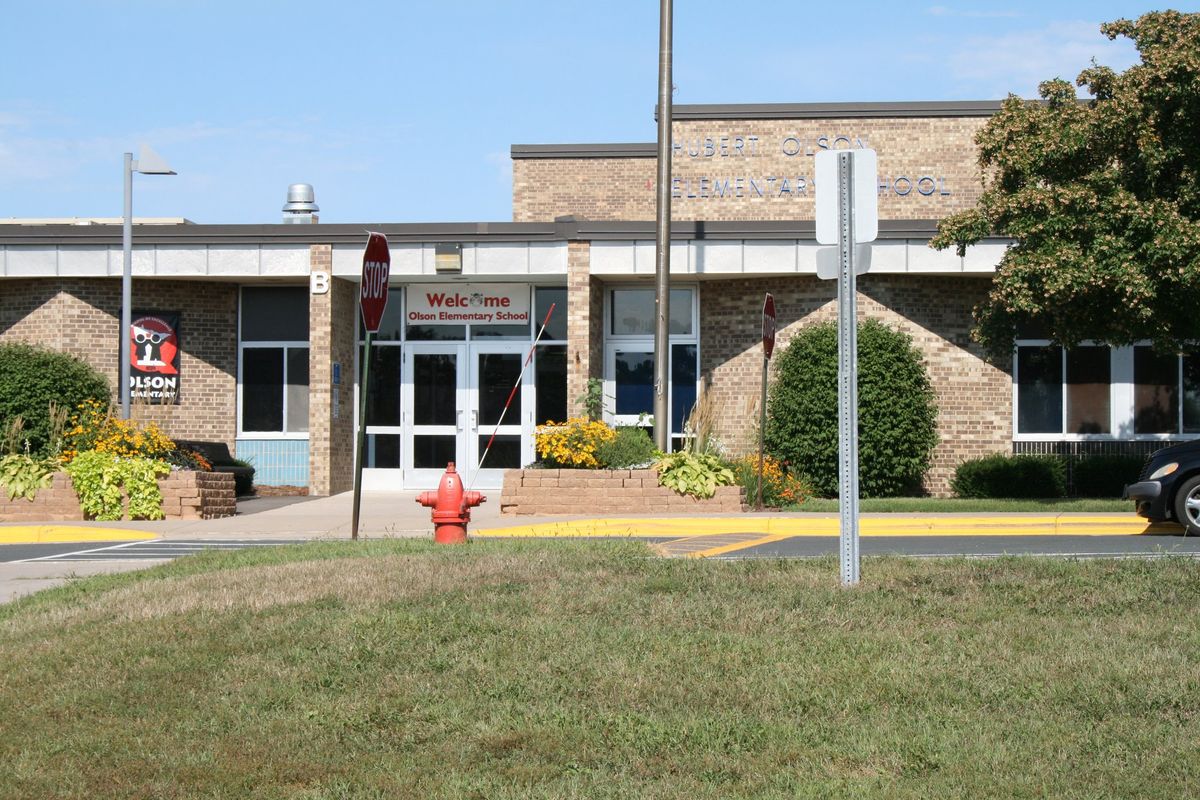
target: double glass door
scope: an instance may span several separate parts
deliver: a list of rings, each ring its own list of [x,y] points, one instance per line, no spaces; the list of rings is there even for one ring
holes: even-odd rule
[[[504,469],[517,468],[533,460],[532,436],[534,396],[528,373],[514,393],[528,344],[474,342],[470,343],[416,343],[404,345],[401,393],[402,440],[400,457],[404,488],[432,489],[451,460],[468,488],[499,489]]]

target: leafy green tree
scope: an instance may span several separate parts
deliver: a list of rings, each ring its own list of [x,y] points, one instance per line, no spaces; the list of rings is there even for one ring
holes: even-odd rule
[[[922,358],[907,335],[872,319],[858,325],[859,475],[861,493],[867,497],[886,497],[918,492],[938,438],[936,428],[936,402]],[[769,393],[764,445],[772,455],[809,479],[818,495],[835,496],[838,492],[838,388],[837,329],[832,322],[802,328],[776,357],[775,378]]]
[[[1016,240],[999,262],[990,298],[975,309],[976,337],[993,354],[1008,353],[1018,333],[1037,332],[1070,347],[1087,338],[1122,346],[1145,338],[1166,351],[1185,349],[1200,337],[1200,170],[1200,15],[1166,11],[1105,24],[1100,28],[1108,38],[1129,37],[1140,52],[1141,62],[1120,73],[1094,64],[1080,73],[1075,84],[1088,89],[1092,99],[1078,101],[1074,86],[1059,78],[1040,85],[1041,104],[1010,96],[977,137],[984,189],[976,208],[941,220],[933,248],[964,247],[996,232]]]

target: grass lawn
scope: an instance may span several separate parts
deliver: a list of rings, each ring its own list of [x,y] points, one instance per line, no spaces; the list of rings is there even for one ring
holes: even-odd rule
[[[483,542],[456,549],[398,540],[203,554],[143,573],[94,578],[0,607],[0,798],[792,798],[1193,797],[1200,793],[1200,579],[1195,561],[928,560],[866,559],[859,589],[838,588],[836,561],[699,561],[653,559],[639,543]]]
[[[1094,513],[1133,513],[1134,503],[1128,500],[1100,498],[1005,499],[933,498],[860,498],[860,511],[864,513],[887,512],[932,513],[1038,512],[1043,513],[1083,512]],[[812,498],[799,505],[790,507],[786,511],[838,512],[838,499]]]

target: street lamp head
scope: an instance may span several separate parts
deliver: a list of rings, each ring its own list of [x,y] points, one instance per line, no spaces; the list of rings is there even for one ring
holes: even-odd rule
[[[148,146],[144,144],[139,148],[139,158],[133,165],[133,170],[142,174],[176,175],[177,173],[169,167],[165,160]]]

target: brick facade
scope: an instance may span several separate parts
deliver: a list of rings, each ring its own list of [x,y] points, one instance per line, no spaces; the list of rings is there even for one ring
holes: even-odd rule
[[[180,366],[180,405],[151,406],[135,403],[130,411],[136,419],[155,421],[172,438],[223,442],[233,450],[236,431],[237,287],[228,283],[138,279],[133,282],[132,303],[136,310],[176,311],[180,314],[179,336],[182,347]],[[70,353],[86,361],[106,377],[116,400],[119,381],[119,344],[121,285],[120,278],[96,279],[46,279],[6,280],[0,293],[0,341],[23,341]]]
[[[1011,449],[1011,375],[986,361],[981,350],[970,341],[971,307],[987,293],[989,278],[882,275],[859,276],[858,318],[875,318],[908,334],[923,355],[937,400],[939,441],[925,485],[927,492],[947,495],[954,468],[964,459]],[[760,319],[764,292],[772,292],[777,312],[777,352],[786,347],[792,335],[804,325],[837,320],[835,283],[807,276],[705,282],[701,286],[701,384],[721,409],[718,437],[731,453],[746,453],[756,450],[762,361]]]
[[[354,366],[358,292],[355,283],[339,278],[330,278],[329,292],[309,296],[310,330],[309,463],[309,489],[312,494],[327,495],[349,490],[353,488],[354,404]],[[332,248],[328,245],[313,245],[310,249],[311,271],[332,274]],[[341,382],[335,386],[333,379],[333,363],[340,364]]]
[[[603,288],[601,282],[589,274],[590,256],[590,242],[570,242],[568,246],[568,353],[567,384],[568,414],[573,415],[584,415],[584,409],[578,401],[585,391],[589,379],[603,377]]]
[[[984,116],[876,118],[676,120],[673,125],[673,220],[782,220],[814,218],[813,154],[824,144],[830,147],[865,146],[877,150],[880,181],[879,210],[880,219],[936,219],[974,206],[982,191],[974,138],[988,119]],[[655,157],[619,158],[515,158],[513,164],[513,221],[539,221],[570,214],[589,220],[649,220],[655,218]]]

